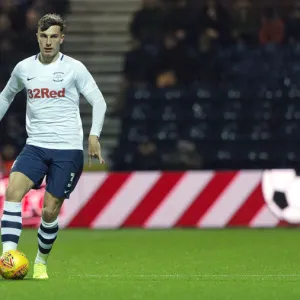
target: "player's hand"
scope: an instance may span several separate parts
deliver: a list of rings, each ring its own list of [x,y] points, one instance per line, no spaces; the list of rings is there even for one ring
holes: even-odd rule
[[[93,158],[99,159],[100,164],[104,164],[105,162],[101,154],[101,147],[97,136],[91,136],[93,135],[89,136],[88,156],[88,166],[91,167]]]

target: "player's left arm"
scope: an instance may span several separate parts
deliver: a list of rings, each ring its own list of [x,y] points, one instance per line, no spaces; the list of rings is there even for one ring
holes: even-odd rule
[[[89,161],[89,167],[91,164],[92,158],[98,158],[101,164],[106,163],[102,157],[101,150],[101,146],[99,140],[100,134],[102,131],[107,105],[101,92],[98,88],[84,97],[88,100],[88,102],[93,106],[92,121],[92,125],[89,137],[89,147],[88,151]]]
[[[77,76],[76,80],[77,86],[80,92],[85,98],[93,107],[92,118],[92,126],[90,131],[89,140],[88,152],[89,160],[89,166],[91,166],[92,158],[98,158],[101,164],[105,163],[101,153],[101,146],[99,140],[102,130],[106,112],[107,106],[103,96],[94,79],[90,73],[82,63],[78,64]]]

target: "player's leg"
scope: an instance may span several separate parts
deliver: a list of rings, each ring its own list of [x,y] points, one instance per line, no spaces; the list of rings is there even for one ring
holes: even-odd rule
[[[53,245],[57,237],[59,228],[58,220],[58,216],[62,205],[64,201],[64,198],[59,198],[54,196],[47,191],[45,192],[44,203],[42,213],[42,218],[40,226],[38,230],[38,250],[34,266],[34,271],[33,278],[38,279],[48,279],[47,269],[46,267],[48,258]]]
[[[29,190],[33,188],[38,188],[44,176],[47,171],[47,167],[43,160],[43,150],[33,146],[26,145],[17,158],[12,168],[7,189],[6,190],[6,196],[3,213],[1,220],[1,235],[3,246],[3,253],[7,251],[16,249],[20,238],[22,227],[22,205],[21,203],[22,199]]]
[[[4,202],[3,213],[1,220],[1,236],[3,248],[3,253],[10,250],[16,250],[18,244],[22,229],[22,205],[21,201],[25,194],[35,185],[28,177],[23,174],[19,172],[14,172],[10,174],[8,186],[6,190],[6,198]]]
[[[44,202],[42,213],[42,218],[40,226],[38,230],[38,252],[34,263],[41,263],[46,265],[50,252],[55,241],[56,240],[59,228],[58,220],[58,216],[61,208],[65,198],[58,198],[46,191],[45,193]]]
[[[33,277],[37,279],[48,279],[47,270],[47,264],[48,258],[58,234],[59,227],[58,222],[58,218],[60,210],[65,199],[68,199],[72,191],[74,190],[81,175],[83,167],[83,153],[79,150],[53,150],[53,163],[50,165],[49,170],[46,189],[41,224],[38,233],[38,250],[35,262]]]

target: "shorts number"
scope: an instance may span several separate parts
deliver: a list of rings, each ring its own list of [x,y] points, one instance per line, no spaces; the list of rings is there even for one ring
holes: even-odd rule
[[[66,191],[65,189],[65,194],[67,194],[69,192],[73,182],[75,175],[75,173],[71,173],[70,176],[70,180],[67,186],[68,187]]]

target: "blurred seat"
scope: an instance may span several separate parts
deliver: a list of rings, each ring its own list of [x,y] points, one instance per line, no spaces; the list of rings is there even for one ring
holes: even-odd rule
[[[178,140],[186,140],[196,144],[197,150],[204,160],[204,168],[223,169],[245,169],[285,167],[300,163],[300,152],[299,148],[300,136],[300,45],[278,46],[267,45],[262,47],[247,49],[240,47],[232,47],[220,50],[217,59],[222,75],[222,82],[202,83],[194,84],[185,88],[177,87],[160,89],[150,88],[129,89],[126,95],[128,104],[124,113],[122,133],[120,137],[123,141],[124,153],[123,159],[128,161],[134,158],[132,145],[146,140],[150,137],[156,141],[162,156],[167,157],[175,148]]]
[[[155,139],[159,142],[165,142],[174,141],[178,140],[180,136],[179,131],[179,127],[177,123],[173,122],[163,122],[160,124],[158,124],[154,133],[154,135]]]
[[[201,121],[205,120],[209,121],[221,119],[222,113],[218,108],[218,103],[208,100],[197,100],[199,101],[194,101],[189,103],[182,108],[182,113],[184,116],[185,120],[197,121]]]
[[[131,106],[133,107],[128,106],[125,108],[124,117],[125,121],[127,119],[134,121],[142,121],[151,120],[155,119],[156,115],[155,111],[152,105],[148,102],[149,103],[143,102],[145,103],[141,103]]]
[[[183,125],[180,129],[180,135],[181,139],[186,140],[192,141],[196,143],[206,142],[211,141],[218,141],[219,139],[219,133],[216,124],[203,121],[198,122],[192,121],[194,122],[189,122]]]
[[[174,104],[163,104],[159,107],[157,107],[156,111],[159,116],[158,117],[160,121],[165,122],[169,122],[173,121],[174,122],[178,122],[183,119],[184,115],[182,113],[181,106],[177,103],[178,104],[172,103]]]

